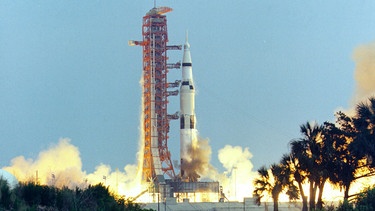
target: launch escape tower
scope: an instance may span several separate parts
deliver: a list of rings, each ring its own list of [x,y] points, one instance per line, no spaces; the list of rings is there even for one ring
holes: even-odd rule
[[[180,68],[181,64],[180,62],[173,64],[167,64],[167,50],[181,50],[181,46],[167,46],[168,41],[167,24],[165,13],[172,11],[170,7],[154,7],[143,17],[142,32],[143,41],[130,41],[132,45],[139,45],[143,47],[143,121],[144,149],[143,160],[142,179],[145,183],[157,180],[163,180],[166,173],[170,178],[175,178],[175,172],[171,160],[171,155],[168,149],[168,145],[169,122],[173,119],[178,119],[178,113],[171,115],[167,114],[168,97],[178,95],[178,90],[169,91],[168,88],[177,88],[181,82],[177,80],[172,83],[167,83],[167,77],[168,69],[176,68]]]

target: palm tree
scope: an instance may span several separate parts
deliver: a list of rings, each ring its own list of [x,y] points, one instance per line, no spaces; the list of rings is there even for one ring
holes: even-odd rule
[[[373,164],[373,159],[375,156],[375,98],[371,98],[366,102],[362,102],[357,105],[355,114],[352,118],[342,112],[337,112],[337,124],[339,128],[336,128],[333,124],[330,128],[335,140],[334,143],[336,147],[336,162],[329,180],[338,185],[344,188],[344,200],[349,200],[349,190],[352,183],[357,179],[374,175],[375,162]],[[361,175],[357,173],[361,171]]]
[[[318,142],[319,147],[320,151],[320,158],[321,159],[317,160],[318,164],[317,166],[320,177],[318,181],[318,185],[319,193],[318,191],[317,209],[322,211],[323,207],[323,201],[322,199],[324,186],[326,181],[329,180],[336,175],[340,174],[344,175],[345,173],[340,171],[343,168],[337,168],[337,167],[347,167],[347,164],[351,164],[351,162],[345,163],[341,161],[351,161],[351,156],[347,149],[348,141],[347,136],[344,135],[342,131],[333,124],[329,122],[325,122],[322,126],[321,137],[322,141]],[[336,167],[338,171],[334,171]]]
[[[302,135],[302,138],[294,140],[290,143],[292,149],[291,156],[292,158],[298,173],[308,180],[310,188],[309,193],[309,204],[310,210],[315,210],[315,198],[318,188],[320,196],[323,192],[323,188],[326,181],[328,177],[328,173],[325,167],[326,165],[324,157],[324,151],[323,149],[324,145],[323,126],[319,125],[315,123],[312,124],[308,122],[300,126],[300,131]],[[301,191],[301,196],[304,197],[304,196]]]
[[[1,176],[0,177],[0,210],[6,210],[11,209],[11,205],[13,204],[14,200],[12,200],[12,195],[11,190],[9,184],[7,180]]]
[[[264,166],[258,169],[258,173],[259,177],[254,182],[255,187],[254,194],[256,197],[256,201],[259,206],[262,198],[267,194],[271,196],[273,200],[274,206],[274,211],[278,211],[279,196],[282,191],[288,187],[288,192],[293,192],[294,189],[289,186],[291,183],[290,174],[288,170],[284,165],[280,164],[272,164],[269,170]]]
[[[352,151],[356,148],[352,146],[353,140],[353,129],[352,119],[347,116],[341,112],[337,112],[337,122],[338,128],[335,124],[329,123],[325,123],[325,137],[326,141],[332,146],[332,150],[330,154],[331,164],[330,168],[329,180],[333,183],[344,189],[344,201],[349,199],[349,192],[350,186],[356,178],[356,172],[358,168],[359,161]]]
[[[305,149],[302,142],[297,140],[293,140],[290,144],[292,149],[292,151],[289,156],[289,159],[288,157],[284,157],[285,162],[289,162],[289,165],[294,178],[298,185],[301,198],[302,198],[302,205],[303,203],[302,211],[307,211],[308,208],[307,203],[307,197],[304,191],[303,186],[303,185],[307,179],[308,172],[306,170],[304,163],[305,158],[302,153]]]
[[[374,168],[375,166],[375,162],[372,161],[375,157],[375,97],[370,97],[367,102],[362,102],[357,105],[355,117],[353,117],[353,122],[356,132],[354,139],[353,144],[357,150],[354,152],[358,156],[366,159],[366,163],[369,167]]]
[[[296,174],[295,168],[290,154],[284,154],[281,159],[280,164],[283,168],[285,172],[286,175],[289,175],[288,178],[289,179],[287,185],[288,190],[287,190],[286,194],[289,196],[289,200],[292,201],[300,198],[300,189],[302,188],[302,184],[301,182],[301,186],[298,187],[295,185],[296,181],[299,186],[298,180],[300,180],[300,176],[297,180],[296,178],[296,175],[298,178],[298,174]],[[303,189],[302,192],[303,194]]]

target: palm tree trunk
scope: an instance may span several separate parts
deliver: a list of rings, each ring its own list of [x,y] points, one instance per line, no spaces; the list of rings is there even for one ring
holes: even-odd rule
[[[278,211],[278,198],[275,198],[273,199],[274,203],[274,209],[272,210],[277,211]]]
[[[309,205],[310,209],[309,210],[311,211],[315,211],[315,200],[316,190],[316,186],[314,181],[310,181],[310,196]]]
[[[322,210],[323,206],[322,196],[323,192],[324,186],[326,179],[322,179],[324,180],[319,184],[319,192],[317,204],[317,208],[318,210]]]
[[[302,206],[302,211],[308,211],[307,201],[307,197],[305,196],[304,191],[302,185],[301,181],[300,183],[299,181],[298,184],[300,192],[302,198],[303,208]]]
[[[344,186],[344,202],[346,199],[347,201],[349,197],[349,193],[350,183]]]
[[[302,196],[302,200],[303,204],[302,211],[308,211],[308,206],[307,205],[308,199],[307,201],[307,196]]]

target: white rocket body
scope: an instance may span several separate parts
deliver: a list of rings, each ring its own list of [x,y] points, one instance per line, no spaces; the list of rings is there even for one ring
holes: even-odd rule
[[[181,177],[185,176],[184,162],[192,162],[192,152],[189,153],[189,149],[196,147],[197,143],[196,117],[195,114],[195,89],[193,80],[192,69],[192,62],[190,52],[190,46],[186,38],[186,42],[184,45],[184,50],[182,68],[182,81],[180,89],[180,147],[181,169]]]

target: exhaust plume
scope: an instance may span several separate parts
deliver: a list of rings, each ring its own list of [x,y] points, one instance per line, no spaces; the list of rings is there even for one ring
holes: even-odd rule
[[[218,151],[218,156],[219,160],[225,169],[225,171],[221,173],[210,164],[211,154],[211,149],[208,139],[200,139],[197,143],[198,147],[194,148],[192,147],[189,153],[194,153],[192,161],[186,169],[191,169],[191,172],[197,173],[201,178],[203,180],[209,180],[218,181],[223,188],[224,192],[228,200],[233,200],[242,201],[244,197],[251,197],[253,190],[253,181],[257,174],[256,172],[253,172],[253,165],[251,162],[252,155],[247,147],[243,149],[241,146],[235,146],[227,145]]]
[[[210,163],[211,153],[211,148],[209,144],[209,140],[207,139],[203,139],[196,135],[195,138],[199,140],[195,141],[194,141],[186,146],[185,145],[186,155],[188,156],[184,156],[189,159],[184,159],[184,161],[181,165],[181,169],[185,169],[185,176],[186,174],[190,181],[197,181],[198,178],[200,178],[200,175],[205,175],[208,170],[213,168]]]

